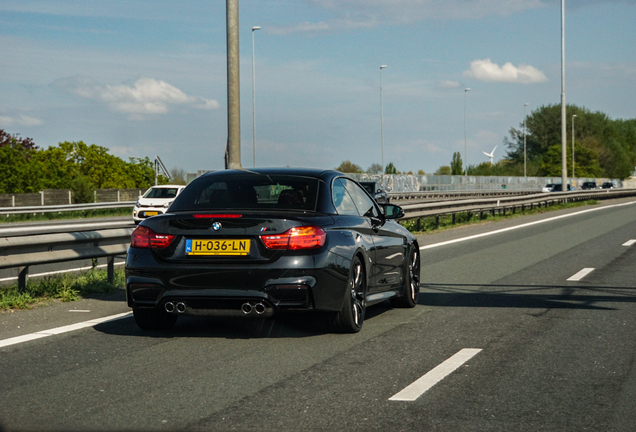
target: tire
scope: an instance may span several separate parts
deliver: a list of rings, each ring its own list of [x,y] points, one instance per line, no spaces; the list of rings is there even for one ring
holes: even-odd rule
[[[365,269],[360,259],[357,255],[353,260],[343,303],[342,310],[333,314],[332,320],[333,328],[336,332],[343,333],[356,333],[360,331],[364,321],[366,306],[366,280]]]
[[[409,251],[407,275],[405,279],[405,285],[403,294],[401,296],[391,299],[391,302],[394,307],[405,308],[412,308],[416,306],[420,288],[420,256],[419,249],[416,244],[413,244]]]
[[[177,316],[164,312],[158,309],[140,308],[133,308],[133,313],[136,324],[142,329],[147,330],[169,330],[173,328],[177,320]]]

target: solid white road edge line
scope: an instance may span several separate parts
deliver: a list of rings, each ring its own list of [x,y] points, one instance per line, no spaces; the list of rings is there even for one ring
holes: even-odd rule
[[[589,274],[590,273],[596,269],[593,268],[585,268],[578,272],[574,275],[567,279],[567,281],[579,281]]]
[[[627,247],[631,246],[636,243],[636,240],[632,239],[628,241],[623,244],[622,246],[626,246]]]
[[[636,201],[633,202],[611,205],[603,207],[584,210],[582,211],[554,217],[511,227],[489,232],[447,241],[429,245],[421,246],[419,250],[424,250],[456,243],[501,233],[527,227],[560,219],[575,216],[584,213],[602,210],[610,208],[636,204]]]
[[[11,338],[3,340],[0,340],[0,348],[25,342],[41,338],[73,331],[103,323],[118,320],[132,316],[132,312],[126,312],[118,314],[100,318],[93,319],[88,321],[82,322],[60,327]]]
[[[458,368],[482,350],[483,349],[463,349],[433,369],[389,399],[393,401],[414,401],[440,381]]]

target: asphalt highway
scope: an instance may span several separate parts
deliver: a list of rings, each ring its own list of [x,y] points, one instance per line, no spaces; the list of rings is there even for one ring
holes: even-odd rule
[[[264,320],[181,317],[172,333],[148,333],[137,329],[121,294],[0,315],[0,425],[6,430],[103,430],[374,431],[634,431],[636,423],[636,325],[635,320],[636,200],[622,200],[458,229],[420,237],[423,285],[416,309],[393,309],[386,303],[369,308],[362,332],[354,335],[329,334],[308,315],[286,315]]]

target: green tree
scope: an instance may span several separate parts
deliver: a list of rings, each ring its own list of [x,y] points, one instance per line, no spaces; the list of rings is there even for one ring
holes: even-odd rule
[[[39,192],[41,184],[40,179],[37,174],[41,171],[34,163],[29,161],[35,153],[35,150],[25,148],[19,143],[15,143],[14,146],[6,146],[0,147],[0,193],[20,193]]]
[[[91,182],[90,178],[80,173],[70,181],[70,187],[73,199],[73,203],[77,204],[82,203],[88,203],[93,202],[94,198],[94,193],[95,187]]]
[[[435,171],[434,175],[452,175],[452,171],[450,166],[441,166]]]
[[[594,178],[603,176],[603,172],[599,164],[595,153],[587,148],[582,146],[575,142],[575,176],[582,178],[587,177]],[[562,162],[562,150],[561,145],[554,145],[548,151],[541,165],[541,171],[543,176],[553,177],[557,177],[561,176]],[[566,158],[567,162],[567,169],[568,173],[572,173],[572,149],[568,145]]]
[[[41,177],[45,185],[44,188],[51,189],[67,189],[71,188],[71,182],[76,174],[76,170],[74,164],[68,160],[65,152],[60,147],[49,147],[48,149],[37,152],[34,156],[34,160],[40,164],[41,170]]]
[[[361,173],[363,169],[359,166],[353,163],[348,160],[347,160],[343,162],[342,162],[339,167],[336,168],[336,170],[345,173]]]
[[[154,163],[147,157],[143,158],[130,158],[127,167],[128,176],[131,180],[133,184],[132,188],[140,188],[144,189],[154,184]]]
[[[571,135],[573,115],[576,115],[574,131],[574,137],[577,144],[593,153],[589,155],[582,150],[581,171],[575,170],[577,177],[584,172],[597,172],[600,166],[601,171],[598,176],[614,178],[625,178],[629,176],[636,162],[636,119],[628,120],[612,120],[603,113],[595,112],[573,105],[567,105],[566,130]],[[554,146],[561,147],[561,105],[557,104],[540,107],[527,116],[526,153],[528,165],[536,172],[528,171],[528,175],[547,175],[554,172],[555,162]],[[524,160],[523,131],[523,121],[519,129],[511,128],[509,132],[511,138],[505,137],[504,142],[508,149],[506,159],[517,165],[523,165]],[[567,148],[571,147],[571,136],[567,136]],[[575,148],[575,156],[578,160],[577,152]]]
[[[20,138],[19,134],[12,135],[0,129],[0,193],[31,193],[40,191],[44,187],[44,182],[42,178],[42,166],[33,158],[37,153],[38,147],[34,145],[33,140],[29,138]]]
[[[464,172],[463,167],[463,163],[460,152],[454,152],[452,158],[450,165],[452,175],[462,175]]]
[[[398,172],[396,168],[393,163],[394,162],[390,162],[386,165],[385,170],[385,174],[397,174]]]

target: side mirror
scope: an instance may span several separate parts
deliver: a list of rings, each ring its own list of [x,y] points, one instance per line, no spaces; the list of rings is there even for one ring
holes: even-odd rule
[[[384,212],[387,219],[397,219],[401,218],[405,216],[404,210],[399,206],[392,204],[386,204],[384,207]]]

